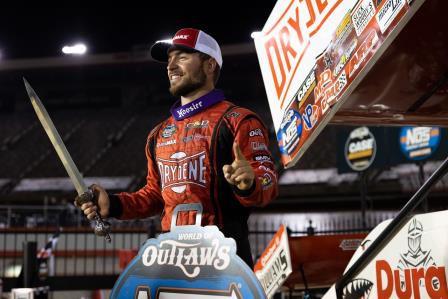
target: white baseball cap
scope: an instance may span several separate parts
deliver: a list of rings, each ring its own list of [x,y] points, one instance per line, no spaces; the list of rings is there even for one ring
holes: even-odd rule
[[[199,52],[207,54],[216,60],[221,69],[223,63],[221,51],[219,45],[215,39],[206,33],[200,30],[192,28],[185,28],[178,31],[171,40],[164,40],[158,41],[151,47],[150,52],[152,58],[157,61],[162,62],[167,62],[169,50],[176,49],[184,49],[195,50]]]

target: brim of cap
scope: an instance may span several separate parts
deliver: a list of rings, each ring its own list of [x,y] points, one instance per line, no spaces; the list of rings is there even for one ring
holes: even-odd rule
[[[151,58],[159,62],[166,63],[167,63],[168,59],[168,54],[170,50],[178,49],[191,53],[196,52],[198,51],[194,49],[187,46],[181,45],[173,45],[173,44],[169,42],[159,41],[161,42],[157,42],[151,47],[150,52]]]

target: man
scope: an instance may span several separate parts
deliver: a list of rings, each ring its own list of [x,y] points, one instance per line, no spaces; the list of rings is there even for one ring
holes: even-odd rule
[[[268,147],[268,132],[256,114],[226,101],[223,92],[214,88],[222,66],[222,58],[219,45],[211,36],[197,29],[188,28],[179,30],[170,42],[163,41],[157,42],[151,47],[151,56],[157,61],[166,63],[171,95],[181,98],[171,109],[171,116],[155,127],[149,135],[146,147],[148,166],[147,184],[137,192],[131,193],[108,194],[103,188],[97,185],[91,186],[98,200],[99,211],[102,217],[115,217],[121,219],[143,218],[161,214],[162,230],[166,231],[170,230],[172,213],[176,205],[184,203],[201,203],[203,207],[202,225],[217,225],[226,237],[232,237],[237,242],[237,253],[249,266],[253,266],[248,235],[247,221],[250,207],[267,205],[277,194],[277,176]],[[195,214],[188,212],[178,215],[177,225],[189,225],[195,223]],[[93,219],[97,206],[87,202],[81,208],[89,219]]]

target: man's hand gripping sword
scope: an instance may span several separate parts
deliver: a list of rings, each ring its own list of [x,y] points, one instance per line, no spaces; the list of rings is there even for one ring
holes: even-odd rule
[[[24,81],[27,92],[33,106],[38,117],[57,153],[72,182],[73,183],[78,194],[78,196],[75,201],[79,208],[82,204],[95,200],[95,196],[91,189],[87,188],[82,176],[78,169],[74,163],[63,142],[45,108],[37,95],[25,78]],[[103,221],[99,213],[95,211],[95,234],[99,236],[105,236],[106,241],[111,242],[111,239],[109,234],[110,228],[110,224]]]

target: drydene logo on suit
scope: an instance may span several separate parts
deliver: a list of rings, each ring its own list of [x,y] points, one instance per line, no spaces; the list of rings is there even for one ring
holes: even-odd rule
[[[205,151],[200,152],[200,153],[189,156],[183,152],[177,152],[171,155],[169,159],[165,159],[157,158],[157,160],[162,188],[162,193],[168,186],[173,191],[177,193],[183,193],[186,189],[187,184],[194,184],[206,188],[205,172],[206,170],[205,160],[206,158]]]

